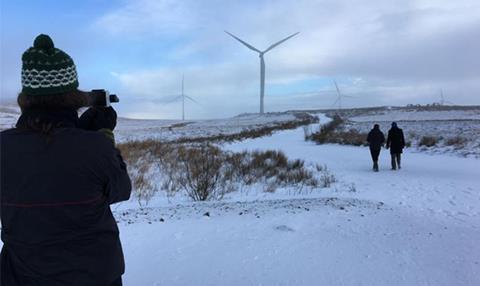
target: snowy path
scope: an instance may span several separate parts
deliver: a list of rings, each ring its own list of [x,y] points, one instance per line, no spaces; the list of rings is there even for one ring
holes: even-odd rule
[[[225,146],[231,150],[256,149],[281,149],[290,157],[328,165],[341,181],[333,190],[321,191],[319,198],[246,202],[221,202],[193,204],[127,211],[118,215],[127,264],[124,285],[369,285],[480,285],[480,160],[405,152],[403,170],[395,172],[388,170],[388,154],[383,150],[381,172],[371,173],[369,154],[366,148],[331,145],[318,146],[303,140],[303,129],[279,132],[270,137],[250,140]],[[353,183],[357,192],[347,191]],[[328,197],[338,197],[332,203]]]
[[[268,149],[273,147],[284,151],[290,158],[300,158],[326,165],[337,175],[344,186],[340,186],[336,194],[341,197],[354,197],[359,199],[385,202],[385,206],[393,208],[396,218],[382,223],[382,215],[378,215],[376,220],[363,225],[366,231],[363,235],[356,236],[350,243],[359,247],[364,244],[363,240],[378,241],[381,232],[374,231],[376,227],[391,234],[391,240],[377,245],[377,254],[389,253],[398,247],[399,252],[390,257],[386,256],[374,263],[373,268],[391,266],[399,273],[379,273],[378,268],[373,274],[373,281],[364,280],[355,270],[352,278],[342,281],[347,285],[457,285],[480,285],[480,160],[438,155],[436,156],[406,151],[403,158],[403,170],[392,172],[389,168],[389,153],[384,149],[381,155],[381,172],[377,173],[372,172],[368,148],[333,145],[317,145],[303,141],[303,129],[297,129],[254,140],[246,141],[228,146],[228,149],[238,151],[246,149]],[[423,239],[421,233],[426,233],[430,236],[437,236],[437,241],[431,240],[428,244]],[[357,261],[356,268],[362,268],[368,272],[368,262]],[[344,191],[354,184],[356,193]],[[410,282],[404,281],[406,272],[411,277]],[[413,232],[408,228],[416,228],[417,233]]]
[[[245,141],[227,146],[228,149],[236,151],[260,149],[279,149],[283,151],[291,158],[298,158],[327,165],[345,184],[353,184],[358,192],[357,196],[366,199],[381,200],[392,204],[404,205],[408,208],[428,211],[432,214],[450,215],[459,219],[463,216],[480,216],[480,160],[469,158],[463,158],[446,155],[432,155],[420,153],[413,153],[406,150],[402,158],[402,169],[398,171],[390,171],[390,156],[388,150],[383,149],[379,160],[380,173],[371,172],[371,161],[368,148],[362,147],[331,145],[317,145],[303,140],[303,129],[299,129],[282,132],[269,137]]]

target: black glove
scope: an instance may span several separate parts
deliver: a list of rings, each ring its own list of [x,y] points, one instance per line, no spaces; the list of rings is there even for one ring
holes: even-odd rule
[[[83,129],[88,130],[97,131],[101,129],[109,129],[113,131],[116,126],[117,120],[117,115],[115,111],[112,107],[91,107],[83,113],[79,119],[79,127]]]

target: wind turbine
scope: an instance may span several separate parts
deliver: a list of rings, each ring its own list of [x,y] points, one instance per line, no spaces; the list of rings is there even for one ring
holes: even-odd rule
[[[440,104],[442,107],[445,103],[449,104],[452,104],[453,106],[453,103],[449,101],[445,101],[442,87],[440,90],[440,97],[441,99]]]
[[[337,83],[336,80],[333,80],[336,90],[337,94],[337,98],[333,105],[334,107],[338,102],[338,113],[340,113],[342,109],[342,97],[351,97],[353,96],[344,95],[341,93]]]
[[[280,41],[273,44],[263,51],[261,51],[244,41],[232,34],[227,31],[224,32],[226,33],[244,45],[248,48],[258,53],[260,58],[260,114],[264,114],[264,102],[265,80],[265,67],[264,54],[271,50],[282,43],[299,34],[299,32],[293,34],[287,37]]]
[[[195,103],[201,105],[197,101],[192,98],[184,93],[184,76],[182,73],[182,80],[181,91],[181,95],[175,97],[173,100],[169,101],[169,103],[176,101],[180,99],[182,100],[182,121],[186,120],[185,119],[185,99],[187,99]]]

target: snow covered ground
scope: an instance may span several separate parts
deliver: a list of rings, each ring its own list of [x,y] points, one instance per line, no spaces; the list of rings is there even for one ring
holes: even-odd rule
[[[363,115],[356,116],[351,118],[353,120],[359,122],[390,121],[414,121],[437,120],[480,120],[480,109],[476,109],[466,110],[452,110],[430,111],[404,110],[385,110],[380,112],[376,112]]]
[[[412,121],[397,121],[399,127],[403,129],[405,136],[407,142],[411,144],[413,148],[419,151],[434,154],[432,153],[459,155],[465,157],[480,157],[480,120],[434,120]],[[377,122],[382,130],[386,135],[391,126],[391,121],[378,121],[366,122],[352,122],[345,127],[348,129],[353,128],[362,133],[368,133]],[[423,136],[435,137],[437,141],[435,145],[430,147],[419,146]]]
[[[116,140],[119,142],[138,140],[152,139],[164,141],[169,141],[184,138],[209,137],[222,134],[225,135],[239,133],[243,131],[256,129],[297,120],[299,118],[292,113],[268,113],[263,116],[256,114],[245,114],[236,116],[231,118],[207,120],[188,121],[174,120],[147,120],[121,119],[115,132]]]
[[[181,197],[168,198],[160,195],[146,207],[140,208],[133,197],[131,201],[111,206],[119,225],[126,262],[124,285],[366,285],[480,285],[480,200],[479,159],[413,152],[407,148],[400,171],[389,171],[389,156],[385,149],[381,152],[380,173],[372,172],[368,148],[336,145],[316,145],[303,139],[303,128],[293,130],[279,131],[270,136],[224,145],[225,149],[235,151],[261,149],[281,149],[291,159],[297,158],[327,166],[340,180],[330,188],[294,195],[280,190],[276,193],[251,192],[232,195],[221,201],[193,203]],[[155,132],[150,123],[120,121],[119,126],[127,134],[138,131],[138,136]],[[165,121],[165,127],[178,123]],[[143,126],[144,130],[139,131],[136,126]],[[202,126],[196,126],[200,135]]]
[[[6,129],[13,128],[18,119],[19,115],[20,117],[20,112],[19,108],[15,106],[6,105],[4,106],[0,106],[0,131]]]
[[[405,152],[402,171],[390,171],[388,167],[388,153],[383,151],[381,157],[381,172],[371,172],[368,148],[333,145],[317,145],[303,140],[303,129],[294,130],[277,132],[272,136],[249,140],[223,146],[230,150],[238,151],[246,149],[281,149],[291,158],[302,158],[308,161],[327,165],[341,180],[333,188],[305,195],[288,196],[271,194],[255,201],[231,199],[219,202],[193,203],[178,203],[174,200],[161,206],[141,209],[128,203],[115,211],[119,223],[127,264],[124,285],[480,285],[480,183],[478,176],[480,161],[476,159]]]
[[[471,109],[459,110],[425,111],[405,109],[395,110],[369,111],[362,115],[353,116],[349,118],[349,124],[345,127],[348,129],[355,129],[362,133],[368,133],[375,124],[379,124],[382,131],[386,133],[390,128],[391,122],[396,121],[403,130],[406,137],[406,141],[412,145],[416,150],[432,154],[437,153],[445,153],[467,157],[475,157],[480,158],[480,108],[469,107]],[[419,145],[424,136],[435,138],[437,142],[432,146],[428,147]]]

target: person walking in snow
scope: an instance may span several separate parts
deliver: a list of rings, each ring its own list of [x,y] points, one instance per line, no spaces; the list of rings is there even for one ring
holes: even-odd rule
[[[370,153],[372,158],[373,164],[373,171],[377,172],[379,171],[378,162],[379,155],[382,147],[385,141],[385,137],[378,124],[375,124],[372,130],[368,133],[367,140],[369,144]]]
[[[124,259],[117,225],[110,208],[110,204],[129,199],[131,191],[131,183],[124,161],[114,144],[112,131],[116,125],[116,112],[110,107],[91,108],[79,119],[77,110],[88,103],[88,94],[78,90],[78,82],[75,64],[69,55],[55,47],[50,37],[46,35],[39,35],[32,46],[22,55],[22,90],[17,99],[22,112],[15,127],[0,133],[1,233],[3,244],[0,256],[0,286],[34,285],[39,286],[79,286],[92,285],[105,286],[122,285],[121,277],[124,272]],[[87,130],[80,128],[87,126]]]
[[[391,161],[391,166],[392,170],[401,169],[401,155],[405,146],[405,141],[404,137],[403,130],[398,127],[396,122],[392,122],[391,128],[388,132],[387,142],[386,147],[388,150],[390,147]]]

